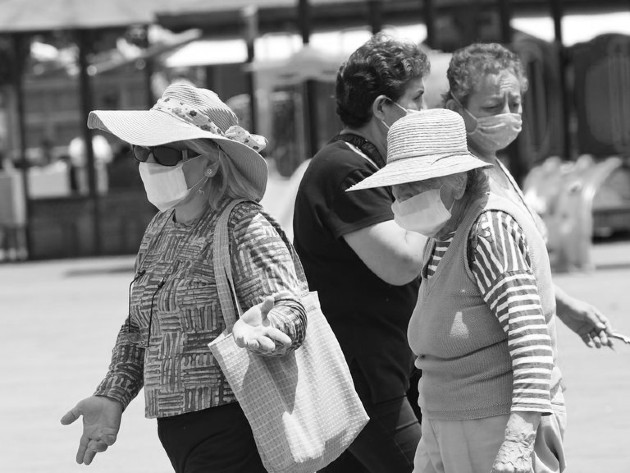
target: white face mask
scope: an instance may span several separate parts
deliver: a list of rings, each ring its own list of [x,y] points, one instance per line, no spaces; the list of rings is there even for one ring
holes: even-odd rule
[[[139,166],[139,170],[147,195],[148,200],[161,211],[165,211],[173,208],[185,199],[189,194],[191,189],[198,186],[201,182],[208,179],[206,176],[190,188],[188,188],[183,170],[183,161],[174,166],[165,166],[155,163],[140,162]]]
[[[507,113],[477,118],[472,115],[468,110],[464,109],[476,122],[476,126],[474,130],[468,133],[468,139],[472,141],[478,149],[485,151],[494,152],[505,148],[516,139],[522,129],[522,119],[520,114],[514,113]]]
[[[421,112],[419,110],[409,109],[406,108],[391,99],[388,99],[406,115],[408,115]],[[380,120],[381,122],[384,126],[387,131],[389,131],[390,127],[384,120]]]
[[[434,236],[441,230],[451,217],[451,213],[445,206],[440,197],[440,189],[431,189],[431,190],[423,192],[401,202],[397,200],[392,204],[392,208],[395,222],[404,229],[422,234],[428,237]]]
[[[451,93],[453,99],[476,124],[475,129],[467,133],[468,139],[474,143],[475,147],[482,151],[487,151],[492,153],[505,148],[516,139],[522,129],[522,119],[520,114],[514,113],[507,113],[477,118]]]
[[[398,103],[394,101],[392,101],[394,105],[395,105],[402,111],[407,115],[418,113],[420,112],[420,110],[410,109],[404,107]]]

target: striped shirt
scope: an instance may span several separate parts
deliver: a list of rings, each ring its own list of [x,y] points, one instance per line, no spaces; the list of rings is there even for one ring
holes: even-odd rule
[[[508,338],[508,345],[513,371],[513,385],[512,412],[521,411],[546,412],[549,401],[549,390],[553,360],[552,346],[531,265],[527,242],[521,226],[506,212],[495,210],[487,210],[480,215],[471,230],[468,240],[469,265],[484,300],[499,321]],[[454,233],[441,240],[437,240],[427,268],[427,279],[432,276],[454,238]]]

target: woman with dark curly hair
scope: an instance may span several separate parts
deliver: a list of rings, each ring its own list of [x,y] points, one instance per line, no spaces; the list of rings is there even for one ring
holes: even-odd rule
[[[421,235],[403,230],[393,221],[391,188],[381,188],[361,193],[346,193],[347,189],[385,165],[387,131],[392,124],[412,110],[423,108],[424,78],[430,69],[427,57],[416,44],[399,41],[379,33],[356,50],[339,69],[336,86],[337,113],[346,127],[316,154],[306,171],[297,194],[293,221],[295,246],[303,263],[311,290],[318,291],[322,308],[344,351],[358,392],[371,419],[346,454],[326,468],[326,472],[376,472],[399,473],[412,471],[415,448],[420,438],[420,425],[406,396],[413,367],[412,356],[406,340],[406,330],[417,297],[422,249],[426,240]]]

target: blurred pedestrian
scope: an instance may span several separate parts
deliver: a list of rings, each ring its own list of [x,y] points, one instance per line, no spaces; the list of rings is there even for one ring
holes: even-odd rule
[[[521,190],[507,169],[497,157],[497,152],[507,147],[519,134],[522,128],[522,97],[528,87],[528,81],[518,56],[499,44],[493,43],[476,43],[455,51],[451,59],[447,73],[450,89],[444,94],[445,107],[459,113],[466,123],[468,145],[472,153],[493,166],[487,170],[492,190],[512,200],[523,207],[532,218],[543,235],[547,233],[541,218],[527,206]],[[613,346],[608,337],[611,332],[609,320],[592,305],[568,295],[559,286],[555,286],[557,316],[590,347]]]
[[[113,134],[132,146],[148,198],[160,211],[149,224],[141,243],[130,288],[129,314],[117,337],[109,370],[93,395],[81,401],[61,419],[64,425],[83,417],[83,433],[76,458],[78,463],[90,464],[97,452],[103,452],[116,441],[123,411],[143,387],[147,418],[157,418],[158,434],[176,472],[265,472],[250,427],[208,346],[225,328],[217,293],[213,262],[213,239],[218,217],[234,199],[249,199],[236,205],[227,222],[235,293],[245,312],[232,329],[238,345],[262,356],[282,356],[302,345],[307,320],[300,298],[300,286],[288,248],[257,205],[267,186],[267,164],[258,152],[265,144],[264,139],[238,127],[236,115],[213,92],[186,84],[172,84],[150,111],[93,111],[87,125]]]
[[[345,128],[313,157],[301,181],[296,198],[293,223],[295,247],[302,261],[311,290],[318,292],[322,308],[346,356],[357,391],[371,420],[345,454],[326,468],[324,472],[373,472],[399,473],[412,471],[414,453],[420,437],[420,426],[413,408],[406,396],[413,368],[413,358],[406,339],[406,330],[417,296],[422,249],[426,239],[419,234],[402,229],[394,223],[391,205],[394,199],[389,188],[381,188],[361,193],[346,193],[347,189],[385,165],[387,131],[396,120],[423,107],[424,77],[429,71],[429,60],[417,45],[378,34],[357,49],[339,69],[336,84],[337,112]]]
[[[544,240],[524,206],[503,195],[494,193],[483,170],[493,165],[472,155],[467,148],[465,124],[461,116],[447,109],[432,109],[402,118],[392,126],[388,136],[388,161],[385,167],[349,190],[357,190],[393,186],[395,219],[401,227],[431,237],[425,250],[420,295],[408,328],[409,342],[422,373],[419,390],[423,416],[422,437],[415,456],[414,473],[490,472],[495,473],[546,473],[563,471],[565,465],[562,439],[567,421],[561,385],[561,374],[556,362],[555,296],[551,282],[551,270]]]

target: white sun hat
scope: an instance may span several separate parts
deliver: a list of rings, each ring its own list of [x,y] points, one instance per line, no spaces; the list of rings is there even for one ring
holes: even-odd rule
[[[266,139],[262,136],[251,134],[238,125],[238,119],[234,112],[212,91],[196,87],[188,83],[178,82],[168,86],[162,96],[150,110],[137,111],[133,110],[113,111],[97,110],[90,112],[88,119],[88,127],[108,132],[133,145],[152,147],[178,141],[198,139],[212,139],[219,145],[241,173],[257,189],[259,201],[263,196],[267,185],[268,170],[266,161],[259,153],[266,145]]]
[[[348,189],[350,191],[415,182],[468,171],[477,168],[490,167],[491,165],[472,155],[467,147],[465,124],[460,114],[447,109],[429,109],[407,115],[396,121],[390,128],[387,138],[387,164],[380,170]]]

